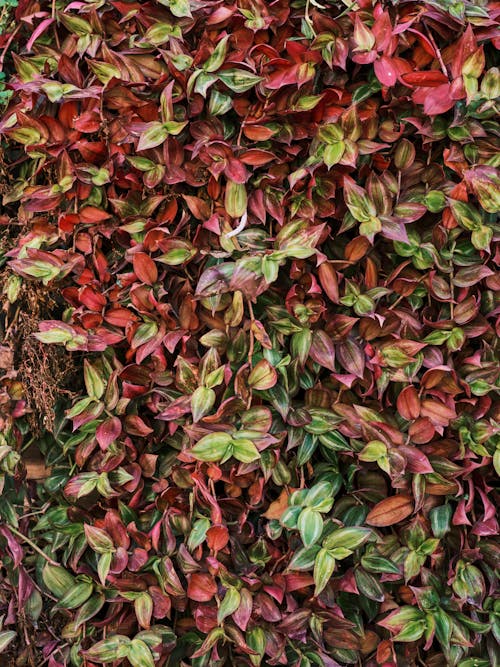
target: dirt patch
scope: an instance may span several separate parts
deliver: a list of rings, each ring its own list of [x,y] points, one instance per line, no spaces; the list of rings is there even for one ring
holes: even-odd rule
[[[62,347],[53,345],[46,345],[38,341],[33,335],[39,328],[39,321],[49,319],[58,319],[62,312],[62,304],[57,301],[58,291],[24,280],[16,303],[10,306],[6,319],[7,326],[4,343],[5,357],[8,349],[12,351],[13,368],[18,380],[22,383],[24,396],[27,402],[28,413],[27,418],[33,435],[40,435],[44,430],[53,431],[55,415],[54,409],[58,401],[71,399],[76,391],[81,385],[81,378],[74,360],[74,354],[67,351]]]

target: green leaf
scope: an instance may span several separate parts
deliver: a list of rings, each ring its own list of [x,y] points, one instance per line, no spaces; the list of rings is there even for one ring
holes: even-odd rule
[[[168,121],[163,123],[163,127],[169,135],[177,136],[187,125],[189,121]]]
[[[318,553],[315,560],[313,574],[315,585],[315,596],[318,596],[324,589],[328,583],[334,571],[336,562],[334,557],[329,552],[327,549],[322,548]]]
[[[228,453],[228,450],[232,451],[232,446],[233,440],[231,435],[225,432],[218,432],[214,433],[211,433],[201,438],[189,452],[193,457],[200,461],[211,462],[219,461],[226,457]]]
[[[227,50],[227,43],[231,35],[226,35],[218,42],[213,52],[210,56],[205,62],[202,67],[205,72],[214,72],[220,68],[224,63]]]
[[[0,653],[4,652],[8,646],[17,635],[15,631],[12,630],[0,631]]]
[[[497,448],[494,453],[493,458],[493,462],[495,470],[498,476],[500,476],[500,448]]]
[[[418,547],[417,552],[424,555],[429,555],[433,553],[437,548],[439,544],[439,539],[434,538],[430,538],[426,540]]]
[[[375,462],[387,455],[387,447],[383,441],[375,440],[368,443],[359,454],[358,457],[361,461],[371,462]]]
[[[439,608],[433,610],[433,615],[435,623],[435,629],[436,637],[443,647],[449,648],[451,636],[451,632],[452,628],[449,616],[441,609]]]
[[[114,551],[114,545],[112,540],[106,531],[97,527],[84,524],[85,537],[90,548],[97,553],[102,554]]]
[[[482,224],[482,217],[478,210],[473,206],[465,202],[450,199],[449,202],[453,215],[459,224],[464,228],[471,231],[479,228]]]
[[[493,229],[485,225],[481,225],[478,229],[473,230],[471,236],[472,245],[478,250],[489,250],[491,242],[493,238]]]
[[[105,603],[105,596],[101,593],[99,593],[90,597],[77,611],[74,621],[75,629],[77,629],[87,621],[92,618],[101,610]]]
[[[123,635],[113,635],[100,641],[85,652],[85,656],[91,660],[101,662],[112,662],[122,658],[127,657],[129,648],[131,641],[129,638]]]
[[[229,95],[213,89],[210,95],[209,107],[209,111],[210,115],[214,116],[223,115],[227,113],[232,107],[233,101],[231,96]]]
[[[68,571],[61,567],[52,565],[47,562],[42,571],[42,577],[44,584],[52,594],[59,598],[63,598],[75,585],[75,579]]]
[[[218,73],[218,78],[228,87],[235,92],[240,93],[246,92],[252,88],[258,83],[264,79],[245,70],[235,69],[228,69]]]
[[[216,397],[214,390],[203,386],[201,386],[194,391],[191,398],[191,410],[194,423],[198,422],[201,418],[210,412],[215,403]]]
[[[304,505],[318,512],[323,513],[329,512],[333,506],[334,498],[334,485],[329,481],[323,480],[312,487],[307,493],[304,500]]]
[[[330,144],[325,147],[323,154],[323,160],[325,164],[329,169],[333,166],[339,163],[343,156],[345,151],[345,142],[342,140]]]
[[[126,656],[133,667],[155,667],[155,662],[150,649],[144,641],[136,638],[132,640],[128,648]]]
[[[293,506],[288,508],[287,508],[280,518],[280,523],[286,528],[291,530],[297,528],[297,521],[300,514],[302,510],[302,506]]]
[[[302,541],[306,547],[308,547],[316,543],[321,536],[323,529],[323,520],[319,512],[310,508],[305,508],[300,514],[297,522],[297,526],[301,536]]]
[[[366,555],[361,557],[361,564],[366,571],[378,574],[383,573],[396,574],[400,574],[400,571],[397,565],[388,559],[377,555]]]
[[[200,518],[195,521],[188,539],[187,546],[190,551],[192,551],[198,546],[204,542],[206,538],[206,534],[211,525],[210,520],[206,518]]]
[[[411,622],[420,621],[425,617],[422,611],[416,607],[407,605],[392,613],[382,621],[379,624],[390,630],[397,630],[398,628],[407,626]]]
[[[159,22],[152,25],[146,32],[143,40],[155,46],[163,44],[168,41],[173,37],[178,38],[182,38],[182,33],[179,26],[174,26],[169,23]]]
[[[240,439],[234,438],[232,442],[232,455],[239,461],[245,463],[251,462],[260,458],[260,453],[255,446],[251,440],[245,439]]]
[[[58,606],[66,609],[75,609],[79,607],[88,600],[92,593],[94,585],[90,580],[86,582],[79,582],[71,588],[68,591],[61,599],[58,604]]]
[[[338,548],[342,547],[350,550],[354,550],[370,539],[374,534],[372,530],[368,528],[356,527],[344,527],[336,530],[329,535],[324,542],[324,546],[329,549]]]
[[[144,130],[140,136],[139,141],[137,146],[137,150],[147,150],[160,145],[165,141],[169,133],[162,123],[158,122],[151,122],[146,130]]]
[[[87,392],[90,398],[97,400],[101,398],[105,390],[105,384],[99,371],[86,359],[84,361],[84,379]]]
[[[277,372],[266,359],[262,359],[257,363],[248,376],[248,385],[252,388],[258,390],[264,390],[271,389],[277,383]]]
[[[314,546],[301,548],[296,552],[290,562],[289,567],[290,570],[295,570],[304,571],[311,570],[314,566],[316,557],[321,547],[315,545]]]
[[[180,18],[192,16],[190,6],[189,0],[159,0],[160,4],[161,4],[169,8],[170,12],[176,17]]]
[[[330,431],[320,435],[319,440],[322,445],[328,449],[332,451],[348,451],[352,449],[351,446],[343,435],[336,431]]]
[[[361,595],[371,600],[378,602],[383,602],[385,597],[382,587],[374,576],[366,572],[361,568],[356,568],[354,571],[355,582],[360,594]]]
[[[104,586],[111,566],[111,562],[113,557],[113,552],[108,552],[102,554],[99,559],[97,569],[98,574],[100,582]]]
[[[309,461],[317,447],[318,443],[318,438],[310,433],[307,433],[304,438],[297,451],[297,465],[302,466],[306,464]]]
[[[243,216],[247,209],[247,193],[244,183],[238,183],[231,180],[228,180],[225,191],[225,208],[227,212],[231,217],[236,218]]]
[[[134,609],[139,625],[144,628],[149,628],[153,611],[153,598],[146,592],[144,591],[139,593],[134,603]]]
[[[234,587],[232,586],[228,588],[223,600],[220,605],[218,610],[217,619],[218,623],[222,623],[224,619],[234,613],[238,608],[240,604],[241,598],[239,591]]]
[[[426,628],[426,620],[419,620],[417,621],[412,621],[408,622],[401,632],[398,633],[393,639],[393,641],[406,642],[414,642],[418,640],[423,634]]]

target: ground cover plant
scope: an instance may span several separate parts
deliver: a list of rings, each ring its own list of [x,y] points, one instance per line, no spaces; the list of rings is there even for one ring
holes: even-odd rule
[[[227,665],[488,667],[499,663],[497,478],[500,470],[498,316],[500,203],[497,46],[500,3],[491,1],[261,0],[55,1],[18,0],[0,4],[1,274],[0,379],[0,665],[40,667],[222,667]]]

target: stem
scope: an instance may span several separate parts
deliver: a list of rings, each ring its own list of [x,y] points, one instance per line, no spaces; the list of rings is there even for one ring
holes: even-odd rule
[[[315,37],[316,37],[316,33],[314,29],[312,21],[310,17],[309,11],[310,7],[310,0],[306,0],[305,12],[305,16],[304,17],[305,21],[309,27],[314,36]]]
[[[54,566],[60,567],[60,564],[55,561],[51,558],[41,549],[29,538],[12,526],[9,525],[8,528],[12,533],[21,539],[25,542],[35,551],[40,555],[50,564]]]
[[[447,70],[445,65],[440,51],[438,47],[430,30],[424,20],[424,24],[427,35],[434,49],[435,49],[438,61],[440,64],[443,74],[448,78],[449,78]]]
[[[18,25],[9,37],[5,46],[0,56],[0,71],[3,71],[3,65],[6,54],[14,38],[20,29],[22,25]]]

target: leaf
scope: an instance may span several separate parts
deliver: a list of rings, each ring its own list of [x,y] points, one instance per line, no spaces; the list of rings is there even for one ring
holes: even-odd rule
[[[133,257],[133,265],[134,271],[139,280],[149,285],[153,285],[157,281],[158,273],[155,263],[151,257],[145,253],[135,253]]]
[[[120,418],[116,417],[112,417],[99,424],[96,430],[96,438],[102,450],[106,450],[110,445],[118,439],[122,431],[122,424]]]
[[[75,584],[75,579],[68,571],[61,567],[50,565],[52,564],[46,563],[42,571],[42,576],[43,582],[46,587],[52,594],[61,599],[65,596],[68,591],[72,590]]]
[[[263,359],[257,363],[250,373],[248,379],[248,383],[251,388],[258,390],[266,390],[272,388],[277,382],[277,372],[266,359]]]
[[[234,587],[230,586],[227,590],[225,595],[219,607],[217,615],[217,622],[220,623],[226,618],[235,612],[238,608],[240,604],[241,598],[239,591]]]
[[[12,641],[17,635],[16,631],[10,630],[0,631],[0,653],[3,653],[7,649],[9,645]]]
[[[365,366],[365,356],[359,345],[349,338],[348,338],[337,346],[337,357],[340,363],[343,368],[357,377],[363,378]]]
[[[97,553],[102,554],[114,551],[114,545],[112,540],[106,531],[97,527],[86,524],[84,524],[85,537],[91,549]]]
[[[319,540],[323,531],[323,520],[319,512],[310,508],[305,508],[299,516],[297,525],[302,541],[306,547],[312,546],[314,544]]]
[[[403,606],[394,611],[381,621],[378,622],[379,625],[391,631],[399,632],[399,630],[407,626],[410,622],[421,621],[425,616],[423,612],[416,607],[410,606]]]
[[[110,550],[110,552],[105,552],[99,557],[97,569],[99,580],[104,587],[111,567],[111,562],[113,558],[113,554]]]
[[[93,591],[94,585],[91,581],[83,581],[77,583],[69,589],[65,595],[60,600],[58,604],[61,608],[68,609],[74,609],[79,607],[89,599]]]
[[[378,555],[363,555],[361,558],[361,564],[366,571],[378,574],[384,573],[393,574],[400,574],[400,570],[398,566],[389,559]]]
[[[132,641],[127,637],[123,635],[113,635],[96,643],[89,649],[85,651],[85,656],[90,660],[101,662],[112,662],[128,656],[128,651]]]
[[[393,641],[404,642],[414,642],[418,640],[423,634],[426,628],[426,623],[422,620],[417,621],[412,621],[408,622],[404,629],[400,631],[397,635],[393,637]]]
[[[193,457],[201,461],[219,461],[228,456],[228,451],[232,451],[233,438],[230,434],[223,432],[218,432],[216,433],[210,433],[199,440],[189,452]]]
[[[191,17],[190,0],[159,0],[160,4],[167,6],[173,15],[180,18],[187,17]]]
[[[101,374],[86,358],[84,361],[84,375],[85,385],[90,398],[97,400],[101,398],[104,393],[105,387]]]
[[[151,595],[146,592],[140,592],[134,602],[134,608],[137,620],[142,628],[149,629],[153,612],[153,601]]]
[[[289,570],[294,570],[305,571],[313,569],[316,557],[320,549],[319,545],[315,545],[311,547],[305,547],[297,551],[292,558],[289,564]]]
[[[191,409],[193,417],[193,422],[197,422],[210,412],[215,403],[216,397],[215,390],[202,386],[194,391],[191,398]]]
[[[414,508],[412,499],[406,494],[401,494],[384,499],[376,504],[369,513],[366,518],[366,523],[372,526],[379,527],[384,527],[393,525],[403,520],[412,514]]]
[[[260,458],[260,454],[252,441],[244,438],[235,438],[232,442],[232,455],[238,460],[244,463],[249,463]]]
[[[166,139],[169,133],[164,124],[157,122],[151,122],[148,126],[141,134],[138,143],[137,150],[148,150],[162,144]]]
[[[227,69],[229,70],[219,71],[218,76],[219,80],[236,93],[242,93],[248,91],[264,79],[263,78],[241,69]]]
[[[314,567],[313,576],[315,584],[315,590],[314,595],[317,596],[322,592],[328,583],[334,571],[336,562],[334,557],[329,552],[326,548],[322,548],[318,553],[315,560]]]
[[[188,598],[200,602],[208,602],[213,599],[217,592],[217,585],[211,575],[207,573],[193,573],[189,576],[187,594]]]
[[[383,602],[385,598],[383,589],[380,584],[374,576],[364,571],[363,568],[357,567],[354,571],[354,576],[357,588],[360,594],[365,597],[376,602]]]
[[[317,363],[321,366],[326,368],[335,373],[335,349],[331,338],[321,329],[314,332],[309,352],[309,356]]]
[[[227,44],[231,36],[227,35],[220,39],[211,55],[209,57],[204,63],[202,67],[204,71],[209,72],[214,72],[218,70],[224,63],[226,55],[227,49]]]
[[[155,662],[150,649],[145,642],[136,638],[131,641],[127,651],[126,656],[133,667],[155,667]]]
[[[344,197],[349,210],[355,219],[360,222],[368,222],[375,217],[377,212],[373,203],[372,203],[365,190],[356,184],[352,178],[345,176],[344,179]]]
[[[277,500],[270,503],[268,508],[263,515],[266,518],[270,520],[273,519],[279,520],[287,508],[288,504],[289,492],[285,489],[283,489],[280,494]]]
[[[244,183],[238,183],[232,180],[227,181],[225,193],[225,209],[230,216],[234,218],[238,218],[244,215],[247,209],[247,201],[248,201],[246,189]]]
[[[332,532],[326,539],[324,545],[326,548],[330,549],[342,547],[353,551],[370,539],[373,535],[373,531],[369,528],[353,527],[347,527],[343,528],[340,528]]]

